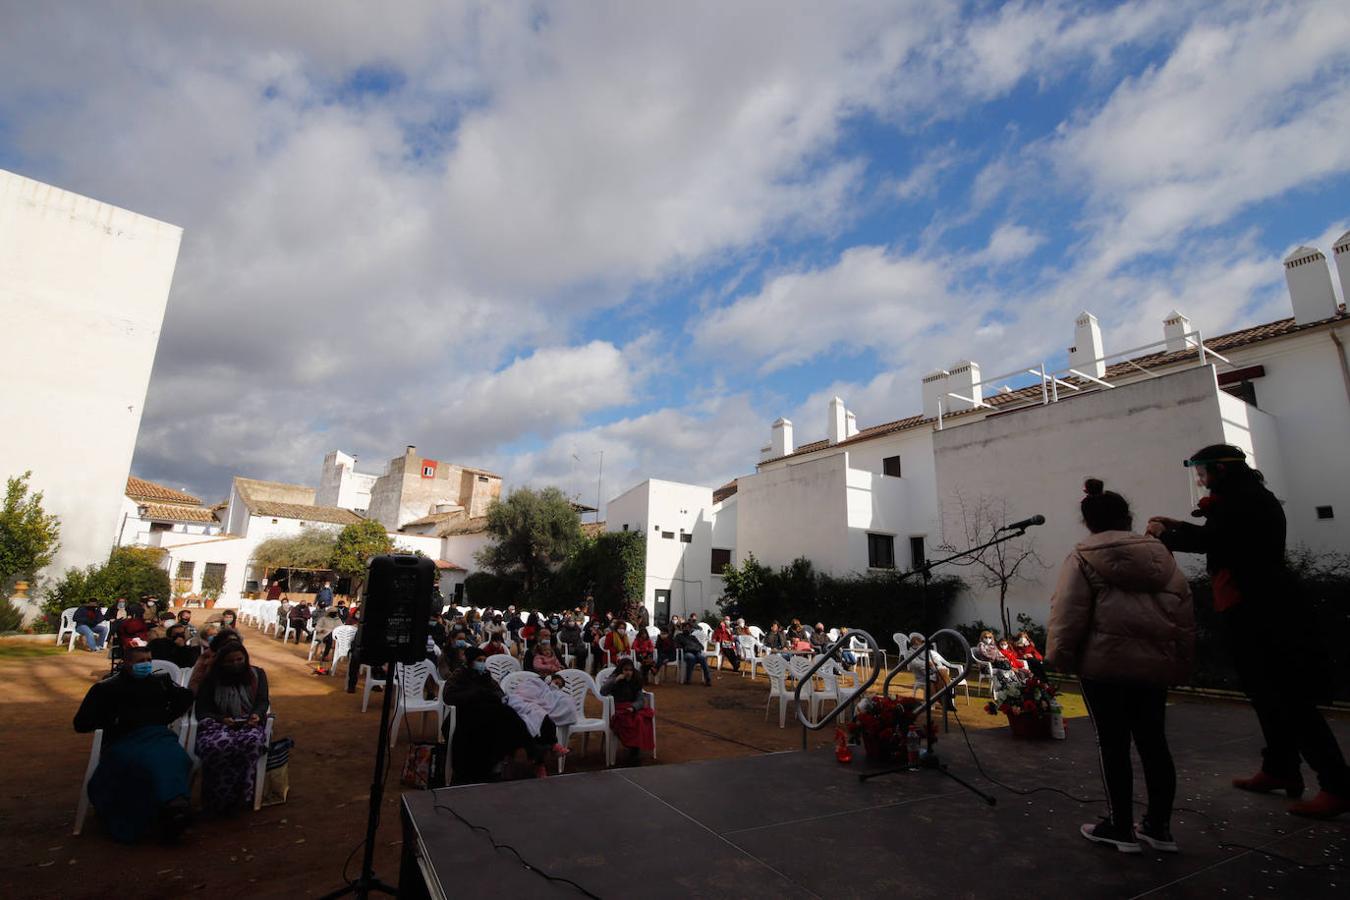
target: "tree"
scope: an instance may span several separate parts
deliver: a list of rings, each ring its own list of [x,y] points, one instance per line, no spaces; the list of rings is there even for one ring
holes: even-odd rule
[[[46,513],[42,507],[43,491],[29,493],[28,484],[31,472],[27,471],[21,476],[8,479],[3,506],[0,510],[0,588],[6,596],[14,580],[31,580],[38,571],[50,563],[59,547],[60,523],[59,517]]]
[[[593,596],[596,613],[612,612],[618,616],[632,616],[644,599],[646,550],[644,533],[638,531],[603,532],[593,537],[583,536],[569,556],[548,581],[550,600],[555,608],[570,608],[579,604],[588,592]]]
[[[269,570],[284,568],[311,569],[328,569],[338,544],[338,535],[331,530],[311,526],[304,529],[297,535],[274,537],[263,541],[254,549],[252,560],[255,565],[260,565]]]
[[[166,551],[155,547],[119,547],[114,549],[107,563],[93,571],[88,577],[86,585],[86,597],[105,603],[121,598],[137,603],[143,597],[156,597],[162,602],[171,597],[172,590],[168,573],[161,565]]]
[[[1010,619],[1006,607],[1006,599],[1010,585],[1018,580],[1030,580],[1023,570],[1035,566],[1045,569],[1047,565],[1036,552],[1034,538],[1018,537],[989,547],[952,565],[972,568],[982,585],[999,591],[999,616],[1004,635],[1012,632]],[[956,547],[950,541],[939,545],[939,549],[950,553],[989,542],[1008,524],[1009,517],[1006,499],[983,496],[969,500],[958,489],[954,494],[956,520],[951,524],[959,529],[958,535],[964,546]]]
[[[528,488],[516,489],[505,501],[495,500],[487,510],[487,530],[494,540],[476,554],[477,561],[495,574],[520,578],[525,597],[533,598],[550,577],[556,567],[562,564],[583,541],[579,516],[566,496],[555,486],[536,491]]]
[[[338,534],[328,566],[340,576],[351,578],[351,597],[359,596],[370,561],[375,556],[392,553],[393,543],[383,525],[373,518],[345,526]]]

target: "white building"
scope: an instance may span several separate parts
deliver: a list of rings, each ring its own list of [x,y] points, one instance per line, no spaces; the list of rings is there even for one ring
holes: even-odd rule
[[[1337,305],[1325,256],[1302,246],[1285,260],[1294,316],[1214,337],[1203,335],[1178,311],[1165,316],[1157,344],[1108,354],[1097,319],[1085,311],[1073,323],[1074,343],[1060,368],[1026,360],[1006,375],[988,377],[974,361],[963,360],[922,377],[922,412],[859,431],[854,415],[837,396],[828,403],[825,439],[796,447],[791,421],[778,419],[754,475],[740,476],[716,502],[707,488],[650,481],[610,502],[610,529],[632,520],[648,534],[648,604],[655,604],[653,584],[674,589],[673,558],[685,571],[709,572],[712,547],[738,563],[750,556],[775,567],[805,556],[820,570],[837,574],[912,567],[919,559],[938,557],[942,545],[962,546],[966,535],[961,509],[1006,510],[1010,520],[1043,513],[1048,524],[1028,533],[1046,567],[1032,566],[1010,587],[1009,608],[1044,622],[1059,563],[1083,535],[1077,508],[1085,476],[1097,476],[1132,501],[1139,529],[1150,514],[1186,518],[1200,494],[1182,461],[1202,445],[1226,441],[1244,448],[1286,508],[1289,542],[1318,552],[1345,551],[1350,542],[1350,390],[1350,316]],[[997,593],[963,571],[971,590],[953,619],[997,621]],[[676,555],[661,539],[657,518],[691,528],[692,540]],[[1334,243],[1341,284],[1350,283],[1349,233]],[[720,536],[698,544],[701,522],[714,523]]]
[[[59,574],[67,568],[104,562],[119,532],[125,488],[182,233],[178,227],[0,170],[0,334],[5,335],[5,368],[2,406],[5,432],[0,444],[0,478],[32,471],[31,489],[44,492],[44,508],[61,518],[60,549],[46,574]]]
[[[160,546],[167,536],[188,535],[207,536],[219,533],[224,529],[213,509],[203,506],[200,499],[183,491],[135,477],[127,477],[118,534],[114,545]]]

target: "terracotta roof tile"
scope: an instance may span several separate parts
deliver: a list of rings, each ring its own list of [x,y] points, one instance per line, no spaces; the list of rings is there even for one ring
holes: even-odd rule
[[[217,521],[212,510],[205,507],[155,503],[143,503],[141,507],[143,518],[155,520],[164,520],[213,524]]]
[[[346,525],[363,521],[362,517],[352,511],[335,507],[296,504],[271,501],[254,501],[248,504],[250,511],[253,515]]]
[[[188,504],[194,506],[198,506],[202,503],[198,497],[154,482],[128,475],[125,493],[130,499],[142,501],[162,502]]]
[[[483,533],[487,531],[487,518],[483,516],[464,519],[457,519],[437,529],[436,535],[440,537],[451,535]]]
[[[736,494],[738,489],[738,481],[735,479],[732,480],[714,490],[712,496],[713,503],[721,502]]]
[[[432,525],[465,518],[465,511],[460,507],[459,509],[443,512],[431,513],[414,520],[404,523],[403,528],[411,526]]]

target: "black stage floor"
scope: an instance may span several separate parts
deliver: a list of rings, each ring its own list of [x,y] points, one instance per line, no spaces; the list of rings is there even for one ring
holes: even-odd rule
[[[951,769],[996,794],[995,809],[936,772],[911,772],[860,783],[863,762],[840,766],[829,752],[784,753],[675,765],[661,765],[405,794],[405,889],[416,879],[415,854],[441,896],[581,897],[568,885],[548,881],[448,812],[450,808],[544,872],[572,879],[599,897],[944,897],[1076,898],[1083,897],[1350,897],[1350,820],[1315,824],[1286,815],[1282,798],[1241,793],[1228,786],[1230,776],[1255,770],[1260,745],[1253,714],[1243,705],[1184,704],[1169,708],[1169,733],[1179,772],[1178,805],[1205,813],[1178,812],[1172,827],[1183,852],[1127,855],[1084,841],[1077,833],[1078,824],[1097,820],[1104,803],[1079,804],[1049,792],[1017,797],[979,778],[956,723],[937,745]],[[1017,742],[1005,730],[972,732],[970,738],[988,774],[1018,788],[1050,785],[1082,797],[1101,797],[1094,738],[1087,720],[1074,720],[1067,742]],[[1262,849],[1324,869],[1307,868],[1221,842]],[[1343,747],[1350,747],[1350,726],[1333,723]]]

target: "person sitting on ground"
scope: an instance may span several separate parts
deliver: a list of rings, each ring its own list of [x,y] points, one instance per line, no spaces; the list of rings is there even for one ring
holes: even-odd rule
[[[632,648],[625,621],[616,619],[611,622],[602,642],[602,648],[606,654],[606,665],[616,665],[619,658],[631,654]]]
[[[639,628],[633,642],[633,650],[634,658],[638,666],[644,682],[654,673],[656,654],[655,644],[646,628]]]
[[[104,648],[111,627],[97,601],[89,600],[75,610],[73,616],[76,632],[84,641],[86,648],[93,652],[101,652]]]
[[[312,613],[307,602],[302,601],[291,607],[288,618],[289,626],[294,632],[298,644],[308,639],[308,631]]]
[[[331,653],[333,644],[333,632],[343,624],[338,609],[334,607],[328,607],[315,623],[314,632],[314,640],[322,646],[320,662],[326,661]]]
[[[938,651],[937,646],[930,646],[928,655],[931,663],[925,680],[925,654],[919,654],[910,662],[908,667],[914,676],[916,684],[924,684],[926,696],[931,696],[946,688],[951,681],[950,672],[951,665]],[[918,650],[924,646],[925,638],[920,632],[914,632],[909,635],[909,647],[911,651]],[[951,711],[956,709],[952,696],[948,694],[944,700],[944,706]]]
[[[721,658],[730,661],[733,671],[738,673],[741,661],[736,642],[734,629],[730,617],[725,617],[713,634],[713,639],[720,649]]]
[[[443,687],[442,702],[454,707],[456,727],[450,742],[451,767],[455,784],[476,783],[499,779],[505,763],[519,750],[525,749],[535,764],[536,774],[541,775],[546,751],[514,710],[505,702],[501,688],[488,672],[481,649],[469,648],[465,652],[465,663]],[[443,730],[448,733],[450,721],[448,717]]]
[[[195,749],[202,766],[201,796],[203,809],[215,814],[230,814],[251,801],[254,795],[256,766],[259,757],[265,750],[265,719],[270,706],[267,675],[262,668],[251,665],[243,643],[224,632],[201,657],[191,676],[191,684],[196,694],[197,739]]]
[[[1045,676],[1042,654],[1036,647],[1027,631],[1021,630],[1012,643],[1012,649],[1015,655],[1024,662],[1035,676],[1043,680]]]
[[[974,649],[974,653],[977,658],[990,664],[994,670],[1001,670],[1006,671],[1011,670],[1012,666],[1008,659],[1001,653],[993,632],[989,630],[983,630],[980,634],[978,643]]]
[[[88,784],[88,796],[104,828],[116,841],[135,842],[158,824],[165,839],[174,840],[190,820],[189,792],[192,762],[179,743],[178,735],[167,727],[193,707],[193,693],[165,676],[154,674],[149,650],[144,641],[134,637],[122,645],[123,659],[118,672],[91,686],[74,717],[74,730],[83,734],[103,729],[100,761]]]
[[[610,729],[627,751],[629,765],[640,765],[642,751],[654,749],[654,711],[647,704],[641,677],[638,673],[631,658],[623,658],[618,663],[615,670],[600,688],[600,694],[614,698],[614,703],[610,718]]]
[[[189,646],[184,625],[175,624],[169,627],[166,636],[152,640],[148,643],[152,659],[169,661],[182,668],[190,668],[194,666],[202,651],[199,647]]]
[[[189,643],[194,642],[197,635],[197,629],[192,623],[192,616],[191,611],[187,609],[182,609],[178,615],[178,623],[184,627],[186,637]]]
[[[682,653],[685,668],[684,675],[684,680],[687,684],[692,678],[693,670],[696,665],[702,668],[705,686],[710,687],[712,678],[705,654],[706,648],[701,638],[690,622],[686,621],[680,632],[675,638],[675,645]]]

